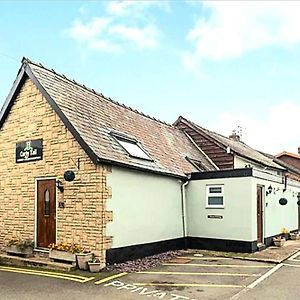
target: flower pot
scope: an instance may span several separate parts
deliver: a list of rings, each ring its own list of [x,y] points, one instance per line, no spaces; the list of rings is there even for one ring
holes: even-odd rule
[[[20,246],[16,245],[10,245],[12,246],[7,246],[6,249],[7,254],[20,256],[27,257],[33,257],[33,249],[32,247],[28,247],[22,248]]]
[[[101,272],[99,271],[103,268],[103,264],[99,262],[91,263],[93,262],[88,262],[88,264],[90,272],[94,273],[99,272]]]
[[[274,245],[277,247],[282,247],[283,246],[285,242],[285,238],[273,238]]]
[[[298,232],[296,233],[290,233],[290,236],[291,240],[298,240],[299,238],[299,233]]]
[[[63,251],[59,250],[50,250],[49,253],[49,258],[55,261],[66,262],[66,263],[70,263],[74,266],[76,266],[76,255],[70,252]]]
[[[282,236],[282,238],[285,238],[285,240],[288,240],[290,236],[290,234],[288,233],[283,233]]]
[[[88,265],[88,261],[92,259],[93,257],[93,253],[77,253],[76,255],[78,268],[81,270],[87,270],[89,269]]]

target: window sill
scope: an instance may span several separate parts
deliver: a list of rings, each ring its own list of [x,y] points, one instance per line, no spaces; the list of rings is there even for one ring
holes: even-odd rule
[[[207,206],[204,208],[209,209],[223,209],[226,207],[224,206]]]

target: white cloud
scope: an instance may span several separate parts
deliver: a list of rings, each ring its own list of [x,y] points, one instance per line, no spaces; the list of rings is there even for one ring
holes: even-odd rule
[[[132,42],[140,48],[153,48],[157,46],[157,40],[158,32],[157,28],[151,25],[146,26],[143,28],[138,28],[121,25],[115,25],[117,26],[113,26],[109,29],[109,33],[114,34],[124,40],[127,40]]]
[[[285,47],[296,44],[300,42],[300,20],[299,15],[300,7],[300,3],[295,1],[206,1],[202,3],[206,15],[199,18],[194,27],[188,32],[187,39],[195,47],[193,51],[185,53],[183,63],[190,69],[192,60],[196,65],[205,60],[214,60],[229,59],[239,57],[250,51],[264,47],[269,46],[277,45]]]
[[[165,11],[169,11],[170,10],[169,1],[165,0],[164,1],[144,0],[143,1],[139,0],[121,0],[119,1],[112,1],[108,2],[107,9],[107,11],[109,14],[121,16],[128,15],[134,15],[140,13],[140,14],[152,7],[158,7],[164,9]]]
[[[121,52],[129,47],[139,49],[154,49],[158,44],[160,33],[159,29],[146,18],[142,18],[142,13],[152,6],[161,6],[160,2],[154,1],[110,1],[105,4],[107,13],[101,17],[95,17],[85,22],[79,20],[75,20],[70,28],[66,32],[68,36],[72,38],[80,44],[90,49],[104,51],[112,53]]]
[[[216,119],[214,130],[227,136],[240,125],[244,130],[242,140],[250,146],[259,150],[273,154],[278,154],[284,150],[296,153],[299,145],[300,147],[299,130],[299,126],[300,104],[289,101],[285,101],[275,105],[267,110],[262,118],[250,116],[246,113],[237,115],[230,112],[224,112],[219,114]]]

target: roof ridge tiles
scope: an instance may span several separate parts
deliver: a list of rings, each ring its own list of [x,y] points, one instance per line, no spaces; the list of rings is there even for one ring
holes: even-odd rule
[[[67,80],[88,91],[97,95],[106,100],[111,102],[112,103],[125,108],[140,115],[150,119],[157,122],[173,128],[176,129],[173,125],[161,120],[144,113],[124,104],[112,99],[109,97],[107,97],[101,93],[96,91],[93,89],[87,87],[83,84],[79,83],[73,79],[68,78],[68,77],[63,74],[57,73],[54,69],[50,69],[46,67],[42,64],[41,63],[37,63],[25,57],[23,57],[21,61],[24,64],[31,64],[40,67],[61,77],[66,80]]]

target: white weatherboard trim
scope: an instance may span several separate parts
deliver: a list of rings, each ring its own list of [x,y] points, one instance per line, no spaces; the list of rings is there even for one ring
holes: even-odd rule
[[[270,181],[278,183],[283,184],[283,177],[282,175],[278,175],[267,173],[269,172],[264,172],[264,171],[253,168],[253,174],[252,176],[256,178]]]
[[[52,176],[50,177],[36,177],[35,180],[35,191],[34,210],[34,247],[37,248],[37,193],[38,181],[44,180],[48,180],[53,179],[57,180],[57,177]],[[55,201],[55,228],[55,240],[57,241],[57,201],[57,189],[55,185],[56,194]]]
[[[253,288],[264,280],[266,279],[275,272],[283,266],[283,264],[281,263],[277,265],[263,275],[252,283],[247,286],[247,288],[251,289]]]

